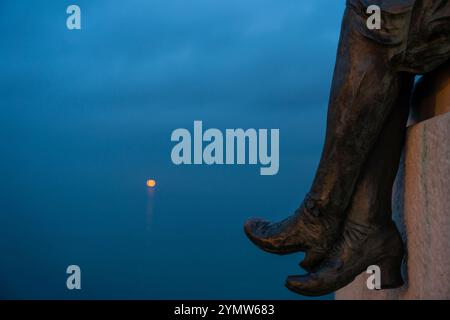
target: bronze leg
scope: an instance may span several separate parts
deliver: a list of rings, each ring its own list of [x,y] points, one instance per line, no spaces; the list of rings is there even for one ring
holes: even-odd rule
[[[353,9],[347,8],[344,18],[329,104],[326,138],[319,166],[309,194],[294,215],[278,223],[273,223],[260,219],[250,219],[243,228],[250,240],[263,250],[278,254],[286,254],[299,251],[306,251],[307,253],[303,267],[311,268],[324,258],[327,252],[341,233],[341,227],[345,219],[345,214],[363,166],[375,144],[400,94],[400,89],[406,79],[391,64],[391,52],[388,47],[368,39],[358,31],[356,23],[360,18]]]
[[[399,73],[391,67],[388,56],[389,52],[385,47],[374,42],[369,41],[352,26],[352,20],[356,18],[352,10],[347,10],[343,25],[331,92],[328,114],[326,138],[319,166],[310,193],[312,199],[317,201],[319,208],[326,214],[342,215],[349,202],[363,165],[367,159],[399,95],[399,89],[403,80]]]
[[[400,270],[403,254],[403,244],[399,233],[391,219],[391,205],[392,187],[395,180],[404,143],[413,81],[413,76],[404,73],[400,93],[393,110],[388,117],[379,137],[364,166],[363,172],[358,181],[348,209],[347,219],[342,234],[331,249],[324,260],[311,274],[288,277],[286,285],[289,289],[299,294],[315,296],[327,294],[340,289],[352,281],[359,274],[372,265],[379,266],[381,273],[381,288],[393,288],[401,286],[403,282]]]
[[[363,173],[359,179],[347,213],[347,219],[351,220],[359,224],[371,226],[382,226],[388,224],[391,220],[392,187],[395,180],[405,139],[406,129],[410,106],[410,99],[412,91],[413,81],[413,76],[405,74],[399,97],[391,114],[364,166]]]

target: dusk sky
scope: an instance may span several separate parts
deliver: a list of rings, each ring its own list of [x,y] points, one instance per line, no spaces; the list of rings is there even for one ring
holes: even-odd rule
[[[286,275],[304,273],[297,265],[303,255],[280,257],[261,252],[245,238],[242,227],[246,217],[258,216],[276,220],[285,218],[297,208],[309,188],[320,156],[325,130],[326,109],[345,1],[313,0],[238,0],[218,0],[40,1],[9,0],[0,2],[0,30],[2,41],[0,53],[0,178],[0,247],[3,257],[0,266],[0,298],[34,298],[245,299],[300,299],[283,287]],[[178,128],[192,129],[194,120],[202,120],[205,128],[253,128],[280,129],[280,172],[274,176],[259,176],[259,166],[175,166],[171,161],[171,132]],[[83,291],[67,291],[65,268],[71,264],[80,265],[83,277]],[[66,29],[66,7],[71,4],[80,5],[82,15],[82,31]],[[151,177],[158,182],[156,189],[150,192],[145,183]]]

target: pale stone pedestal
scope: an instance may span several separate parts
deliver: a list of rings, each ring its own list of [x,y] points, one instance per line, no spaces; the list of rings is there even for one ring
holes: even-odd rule
[[[450,299],[450,77],[450,64],[424,80],[417,91],[417,95],[414,99],[416,105],[413,119],[413,123],[418,122],[409,127],[403,158],[394,189],[393,205],[394,217],[406,243],[407,252],[404,274],[407,283],[403,288],[393,290],[371,291],[366,287],[367,274],[362,274],[352,283],[336,293],[336,300],[363,299]]]

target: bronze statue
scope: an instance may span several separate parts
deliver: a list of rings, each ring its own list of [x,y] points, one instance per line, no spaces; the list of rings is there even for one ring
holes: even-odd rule
[[[252,242],[265,251],[281,255],[302,251],[306,253],[301,266],[310,273],[306,275],[287,277],[286,287],[300,294],[314,296],[330,293],[345,286],[370,265],[378,265],[381,270],[381,289],[394,288],[403,285],[400,269],[404,253],[402,240],[396,227],[391,218],[391,195],[405,136],[410,100],[416,75],[429,73],[450,59],[450,0],[348,0],[343,21],[329,104],[326,137],[319,166],[309,193],[292,216],[281,222],[273,223],[260,219],[250,219],[245,225],[244,230]],[[382,18],[381,30],[370,30],[366,25],[367,17],[366,11],[369,5],[377,5],[381,8]]]

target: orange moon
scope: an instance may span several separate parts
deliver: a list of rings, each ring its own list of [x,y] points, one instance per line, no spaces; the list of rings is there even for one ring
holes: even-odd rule
[[[154,188],[156,185],[156,181],[154,179],[150,179],[146,181],[148,182],[146,183],[149,188]]]

